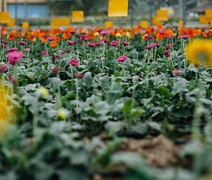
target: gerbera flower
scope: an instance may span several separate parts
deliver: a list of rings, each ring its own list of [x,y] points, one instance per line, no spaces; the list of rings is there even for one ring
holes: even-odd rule
[[[189,63],[193,63],[196,67],[197,66],[200,64],[205,66],[210,67],[212,66],[212,55],[211,51],[212,47],[212,41],[210,40],[204,39],[206,40],[201,40],[197,39],[197,40],[189,42],[186,47],[185,50],[185,51],[187,55],[187,59]]]

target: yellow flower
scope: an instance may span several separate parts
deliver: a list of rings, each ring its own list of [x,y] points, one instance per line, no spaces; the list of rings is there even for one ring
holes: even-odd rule
[[[36,38],[33,39],[34,43],[36,42]]]
[[[41,97],[44,98],[49,94],[48,90],[44,87],[39,87],[38,90],[39,93],[41,93]]]
[[[212,47],[212,41],[210,40],[205,39],[205,40],[196,39],[188,43],[184,51],[185,51],[184,54],[185,52],[187,56],[187,60],[189,63],[193,63],[196,67],[200,65],[200,64],[205,66],[207,67],[211,67],[212,65],[212,55],[211,51]]]
[[[68,117],[68,111],[64,109],[59,109],[57,112],[58,117],[63,120],[67,119]]]
[[[130,38],[131,36],[129,32],[127,32],[126,35],[127,38]]]
[[[100,33],[96,32],[93,34],[97,37],[100,35],[98,34]]]
[[[122,36],[120,33],[116,33],[116,37],[119,38],[123,37]]]

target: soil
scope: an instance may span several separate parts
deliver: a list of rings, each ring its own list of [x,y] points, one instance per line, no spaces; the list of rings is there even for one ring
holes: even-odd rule
[[[131,139],[131,138],[126,142],[121,144],[119,151],[122,151],[135,152],[139,153],[146,157],[146,162],[151,166],[158,168],[166,168],[180,163],[180,160],[178,156],[180,148],[180,147],[174,144],[168,139],[163,135],[158,136],[150,139],[146,138],[141,140]]]

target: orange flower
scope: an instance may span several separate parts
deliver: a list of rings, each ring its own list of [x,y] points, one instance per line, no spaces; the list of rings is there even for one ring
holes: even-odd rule
[[[33,34],[32,36],[31,34],[29,37],[29,40],[31,40],[31,42],[34,38]]]
[[[70,34],[63,34],[64,39],[70,39]]]
[[[53,38],[56,39],[56,36],[52,34],[49,36]]]
[[[204,32],[202,32],[202,35],[205,37],[207,37],[207,34]]]
[[[113,31],[113,28],[111,27],[107,28],[112,31]]]
[[[95,40],[94,43],[95,44],[98,42]]]
[[[10,34],[9,37],[10,40],[14,40],[15,36],[15,34]]]
[[[157,26],[158,29],[162,29],[163,27],[163,25],[159,24]]]
[[[87,37],[87,39],[90,39],[88,40],[92,39],[92,36],[88,34]]]
[[[84,41],[82,41],[82,45],[84,45]]]
[[[56,37],[55,41],[58,42],[60,42],[61,38],[60,37]]]
[[[50,44],[51,47],[56,47],[57,45],[58,44],[54,41],[51,41]]]
[[[201,31],[199,30],[195,30],[195,32],[196,36],[197,36],[201,35]]]
[[[33,34],[33,36],[36,36],[34,37],[38,36],[38,31],[34,31]]]
[[[154,28],[150,27],[152,26],[147,26],[146,31],[147,34],[151,34],[154,33]]]
[[[1,30],[4,31],[8,30],[7,29],[6,27],[2,26]]]
[[[100,30],[100,29],[96,27],[94,30],[95,32],[96,30],[96,32]]]
[[[53,29],[52,32],[54,34],[58,33],[57,32],[57,29]]]
[[[70,32],[74,31],[74,29],[71,25],[68,29],[67,27],[67,31]]]
[[[45,38],[41,38],[41,42],[44,43],[47,41]]]
[[[160,33],[161,32],[156,31],[158,32],[155,32],[154,36],[155,34],[155,37],[159,37]]]
[[[61,33],[61,31],[62,30],[58,29],[56,31],[57,34]]]
[[[38,38],[42,38],[45,34],[43,32],[38,34]]]
[[[208,35],[212,36],[212,31],[208,31]]]
[[[138,25],[136,29],[138,30],[142,29],[141,25]]]
[[[192,36],[193,35],[193,31],[191,30],[189,30],[188,33],[189,36]]]

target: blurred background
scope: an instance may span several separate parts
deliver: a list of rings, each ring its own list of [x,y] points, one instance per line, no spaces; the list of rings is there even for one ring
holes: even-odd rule
[[[153,16],[156,15],[157,8],[158,9],[164,8],[168,10],[169,18],[168,24],[177,26],[179,20],[182,20],[183,12],[183,4],[184,0],[129,0],[129,16],[127,17],[119,18],[110,18],[107,16],[108,10],[108,0],[1,0],[0,7],[1,12],[10,12],[10,18],[17,18],[17,25],[20,26],[22,21],[29,22],[29,26],[50,26],[53,17],[70,17],[71,20],[71,15],[73,10],[80,10],[84,11],[85,19],[84,23],[71,23],[71,25],[77,25],[83,27],[87,25],[96,26],[104,26],[105,21],[112,21],[114,25],[120,25],[128,27],[131,25],[131,14],[133,11],[133,25],[136,26],[140,23],[141,20],[150,20],[150,3],[152,3],[152,8]],[[212,9],[212,0],[185,0],[186,4],[186,15],[187,27],[192,26],[196,27],[201,26],[199,23],[199,15],[203,15],[206,9]]]

